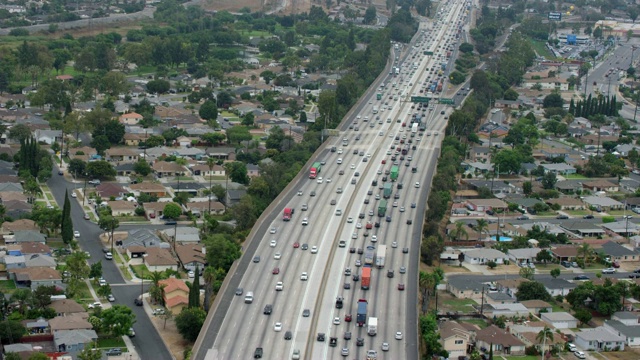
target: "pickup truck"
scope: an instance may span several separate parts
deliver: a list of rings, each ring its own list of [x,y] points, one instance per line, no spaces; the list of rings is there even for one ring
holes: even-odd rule
[[[93,179],[93,180],[88,181],[88,184],[95,185],[100,185],[101,183],[101,181],[97,179]]]

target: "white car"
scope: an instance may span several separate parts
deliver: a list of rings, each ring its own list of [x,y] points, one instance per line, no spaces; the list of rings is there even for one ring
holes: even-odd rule
[[[397,340],[401,340],[403,337],[402,332],[398,331],[397,333],[396,331],[395,338]]]
[[[190,278],[194,278],[195,276],[195,272],[191,270],[191,271],[188,272],[188,277]]]
[[[304,218],[302,221],[302,225],[306,225],[304,226],[308,225],[308,218]]]
[[[76,198],[77,196],[75,192],[72,192],[71,195],[72,198]]]
[[[274,325],[274,331],[279,332],[282,330],[282,323],[278,322],[277,321]]]
[[[93,303],[88,305],[88,306],[90,309],[97,308],[101,307],[103,305],[99,302],[95,302]]]
[[[353,222],[353,218],[352,217],[348,217],[347,220],[348,223],[352,223]]]
[[[318,251],[318,247],[316,246],[312,246],[310,251],[312,254],[316,254]]]
[[[317,179],[317,183],[320,184],[324,183],[323,182],[323,178],[321,177],[320,177]]]
[[[270,230],[271,235],[272,234],[275,234],[277,231],[278,230],[274,227],[273,226]]]
[[[343,149],[341,148],[340,147],[337,151],[338,154],[342,154],[343,153]]]
[[[577,358],[582,359],[586,359],[586,356],[584,352],[580,351],[575,351],[574,354]]]
[[[415,183],[415,188],[419,188],[420,187],[420,183],[418,182]]]
[[[382,345],[382,351],[389,351],[389,344],[387,342],[383,342]]]
[[[371,241],[373,242],[377,242],[377,235],[372,235],[371,237]]]
[[[275,239],[273,239],[272,241],[271,239],[270,246],[271,247],[276,247],[277,243]]]
[[[283,289],[283,283],[284,282],[280,281],[276,283],[275,290],[278,291],[282,291]]]
[[[327,178],[326,181],[327,183],[331,183],[332,181],[332,179],[331,178]]]
[[[278,252],[274,254],[274,259],[276,260],[280,260],[281,258],[281,254],[282,253]]]
[[[334,317],[333,322],[333,324],[338,325],[340,324],[340,318],[338,317]]]
[[[362,228],[362,224],[361,223],[357,223],[356,226],[357,229],[361,229]]]
[[[297,196],[302,196],[303,194],[303,193],[300,189],[297,193]]]
[[[405,212],[405,207],[403,206],[401,207],[400,207],[399,211],[401,212]]]
[[[382,131],[380,131],[379,134],[379,136],[384,136],[384,132]]]
[[[342,158],[338,158],[337,160],[337,164],[342,164],[342,160],[343,162]]]
[[[353,169],[355,169],[355,164],[351,164],[350,168]]]
[[[300,280],[302,281],[306,281],[308,280],[308,276],[307,272],[303,272],[301,275]]]
[[[357,233],[353,233],[352,235],[352,239],[357,239],[358,238]]]
[[[106,286],[108,284],[105,279],[101,278],[99,280],[99,286]]]
[[[80,235],[79,231],[74,231],[74,232],[73,234],[75,238],[79,238],[80,236]]]

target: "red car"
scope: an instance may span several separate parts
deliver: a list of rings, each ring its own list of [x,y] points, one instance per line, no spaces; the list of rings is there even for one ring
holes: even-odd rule
[[[405,285],[401,283],[402,284],[398,284],[398,290],[400,291],[404,291],[405,289]]]
[[[366,225],[366,229],[372,229],[373,225],[371,222],[368,222]]]
[[[347,322],[351,322],[352,320],[352,315],[350,314],[346,314],[348,315],[345,315],[344,321]]]
[[[299,242],[294,242],[293,245],[294,248],[299,248],[300,246]]]
[[[386,164],[386,160],[382,160],[382,164]]]
[[[276,275],[279,274],[280,270],[278,267],[276,267],[272,270],[272,274]]]

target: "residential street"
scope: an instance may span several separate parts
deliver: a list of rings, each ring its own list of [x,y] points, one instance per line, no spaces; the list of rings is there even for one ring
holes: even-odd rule
[[[140,284],[126,283],[116,266],[115,261],[104,260],[102,249],[102,245],[99,240],[99,235],[103,232],[96,224],[83,219],[84,211],[76,199],[71,199],[71,212],[75,230],[79,231],[81,235],[79,241],[81,248],[91,253],[90,263],[103,260],[103,277],[108,281],[112,288],[116,300],[115,304],[123,304],[131,307],[136,317],[136,322],[134,326],[137,336],[131,339],[138,354],[145,354],[142,358],[146,359],[171,360],[172,356],[144,311],[142,307],[134,306],[133,301],[140,294],[141,288]],[[64,202],[64,195],[66,190],[71,191],[74,187],[72,183],[66,181],[65,177],[59,175],[57,166],[53,171],[52,177],[47,183],[60,207]],[[137,224],[137,228],[142,226]]]

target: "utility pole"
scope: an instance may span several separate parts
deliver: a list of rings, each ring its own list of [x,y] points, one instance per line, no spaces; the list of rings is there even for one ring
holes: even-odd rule
[[[484,305],[484,301],[485,289],[484,284],[482,288],[481,299],[481,306],[480,313],[481,317],[483,315]]]

